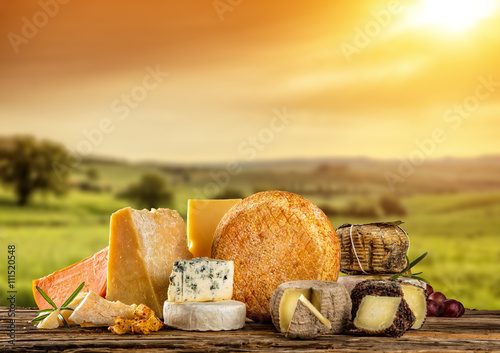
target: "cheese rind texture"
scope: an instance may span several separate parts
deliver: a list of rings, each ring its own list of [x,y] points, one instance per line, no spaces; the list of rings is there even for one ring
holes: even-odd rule
[[[340,246],[335,230],[324,213],[310,201],[298,195],[282,191],[264,191],[244,199],[229,210],[219,223],[214,235],[211,258],[234,261],[235,270],[233,299],[244,302],[247,306],[247,314],[250,319],[261,322],[270,322],[269,302],[276,287],[282,283],[297,280],[325,280],[336,281],[339,273],[340,257]]]
[[[400,227],[398,222],[392,223],[381,223],[359,224],[348,224],[342,225],[336,230],[340,240],[341,250],[341,272],[349,274],[361,274],[365,273],[378,274],[399,273],[406,267],[406,256],[409,245],[409,239],[407,233]]]
[[[368,280],[389,280],[395,274],[388,274],[384,275],[350,275],[340,276],[337,281],[345,286],[349,293],[350,294],[356,285],[361,282]],[[397,282],[409,284],[423,288],[425,291],[426,283],[420,280],[404,277],[398,277]]]
[[[319,333],[324,334],[338,334],[345,331],[351,316],[351,300],[347,291],[344,286],[336,282],[328,281],[305,281],[293,281],[284,283],[277,287],[273,294],[270,304],[271,317],[274,325],[279,332],[287,332],[291,321],[296,309],[300,296],[303,296],[310,301],[313,306],[331,323],[331,327],[321,325],[318,329]]]
[[[115,212],[111,217],[107,291],[106,299],[113,301],[118,300],[126,304],[145,304],[161,317],[163,303],[167,297],[170,275],[174,261],[193,258],[187,247],[186,232],[184,221],[177,212],[169,209],[135,210],[128,207]]]
[[[320,327],[326,323],[330,324],[302,294],[299,298],[288,327],[285,336],[292,339],[298,338],[303,339],[313,339],[320,335]]]
[[[233,261],[227,261],[204,258],[196,258],[189,260],[180,260],[174,262],[172,272],[170,276],[170,283],[168,291],[168,301],[174,302],[217,301],[231,299],[233,292],[233,287],[234,265]]]
[[[246,312],[246,308],[244,303],[232,300],[226,300],[215,302],[192,302],[176,303],[165,301],[163,311],[164,321],[165,325],[179,329],[191,331],[210,331],[233,330],[239,329],[243,327],[245,323]]]
[[[242,199],[199,200],[193,199],[188,199],[187,224],[187,230],[189,249],[194,257],[211,257],[211,251],[214,232],[220,220],[229,209]]]
[[[84,326],[109,326],[113,325],[116,318],[121,317],[125,319],[133,318],[137,305],[127,305],[118,301],[114,302],[104,299],[93,292],[89,292],[79,305],[75,308],[69,319],[75,323]]]

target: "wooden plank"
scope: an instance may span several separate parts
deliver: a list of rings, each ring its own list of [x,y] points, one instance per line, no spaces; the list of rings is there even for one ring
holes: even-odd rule
[[[28,323],[35,315],[35,309],[17,308],[15,322],[15,343],[10,345],[8,308],[2,307],[0,311],[0,350],[14,352],[40,352],[50,350],[56,350],[66,352],[119,352],[131,349],[142,352],[155,352],[161,348],[176,352],[290,352],[304,352],[312,350],[316,352],[325,352],[332,349],[355,352],[364,351],[445,351],[450,352],[479,351],[500,351],[500,311],[467,311],[463,317],[458,319],[444,318],[429,318],[422,329],[408,331],[402,338],[367,336],[353,329],[342,335],[322,336],[316,340],[287,340],[282,333],[277,333],[271,324],[248,323],[243,330],[218,332],[192,332],[176,330],[166,328],[150,335],[128,335],[118,336],[111,333],[105,328],[83,328],[75,327],[69,330],[62,328],[51,330],[39,330],[33,325]]]

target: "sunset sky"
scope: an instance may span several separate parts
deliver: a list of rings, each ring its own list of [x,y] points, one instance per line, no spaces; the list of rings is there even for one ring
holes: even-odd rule
[[[420,148],[431,158],[447,156],[472,156],[500,153],[500,28],[500,3],[495,0],[348,1],[250,0],[184,0],[180,1],[82,0],[21,0],[0,2],[0,135],[29,134],[62,142],[73,152],[130,159],[188,163],[210,161],[357,156],[380,158],[407,158]]]

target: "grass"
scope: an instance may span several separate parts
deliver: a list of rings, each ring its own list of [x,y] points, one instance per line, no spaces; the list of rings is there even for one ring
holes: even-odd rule
[[[410,258],[414,259],[425,251],[430,253],[414,270],[424,272],[423,276],[430,281],[436,291],[442,291],[449,297],[462,301],[466,307],[481,309],[500,309],[500,276],[497,262],[500,257],[500,244],[497,239],[500,226],[500,192],[468,193],[413,196],[402,200],[408,212],[403,226],[411,238]],[[13,197],[7,192],[0,189],[0,236],[3,254],[7,257],[7,244],[16,244],[16,285],[18,306],[34,306],[31,290],[31,281],[72,264],[100,250],[108,245],[109,218],[111,213],[128,205],[127,201],[115,199],[112,193],[86,193],[74,190],[63,198],[37,196],[29,207],[21,208],[13,205]],[[184,214],[191,187],[176,189],[174,207]],[[102,179],[120,175],[120,185],[126,185],[125,173],[116,166],[110,166],[102,172]],[[330,219],[335,227],[345,223],[362,223],[381,219],[339,219]],[[6,260],[0,262],[0,272],[6,273]],[[3,294],[8,289],[5,278],[0,284]],[[0,300],[0,305],[8,305],[5,294]],[[129,178],[135,181],[140,173],[136,171]]]
[[[31,279],[42,277],[57,270],[73,264],[107,246],[109,241],[109,218],[111,213],[120,208],[127,206],[125,201],[118,201],[110,194],[90,194],[72,190],[66,197],[59,199],[52,197],[42,198],[37,196],[29,207],[22,208],[12,205],[12,199],[3,191],[0,195],[2,202],[0,206],[0,238],[5,247],[4,252],[7,257],[7,245],[12,244],[16,245],[16,274],[17,306],[35,306],[31,291]],[[4,294],[7,289],[7,284],[5,280],[0,283],[0,288]],[[0,271],[6,274],[6,261],[1,261],[0,266]],[[7,305],[6,298],[1,298],[0,305]]]

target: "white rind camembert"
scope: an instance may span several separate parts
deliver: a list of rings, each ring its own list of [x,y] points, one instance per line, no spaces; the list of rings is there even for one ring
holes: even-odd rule
[[[210,331],[233,330],[241,329],[245,325],[246,307],[244,303],[232,300],[225,300],[216,302],[192,302],[176,303],[165,301],[163,311],[164,323],[168,326],[179,329],[191,331]]]

